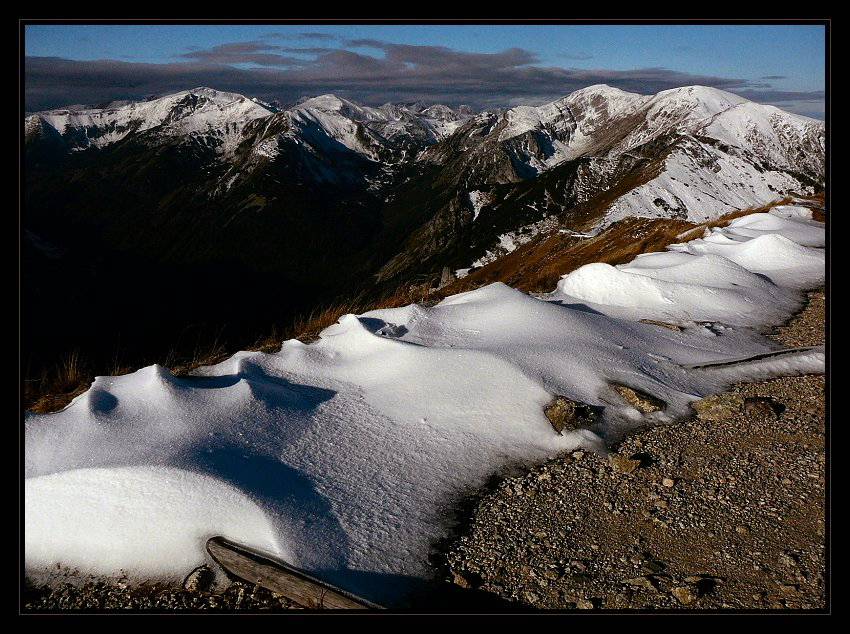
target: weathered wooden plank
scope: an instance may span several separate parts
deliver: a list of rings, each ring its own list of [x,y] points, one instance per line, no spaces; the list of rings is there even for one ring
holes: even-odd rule
[[[262,586],[274,592],[281,594],[305,607],[329,609],[385,609],[380,606],[320,580],[284,562],[276,560],[265,554],[245,546],[233,542],[222,536],[216,536],[207,540],[207,549],[214,560],[232,574],[248,581]]]

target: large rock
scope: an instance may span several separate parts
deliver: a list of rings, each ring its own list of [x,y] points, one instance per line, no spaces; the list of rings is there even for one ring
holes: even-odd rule
[[[692,404],[691,407],[696,411],[699,418],[708,421],[720,421],[742,412],[744,402],[744,398],[741,394],[727,393],[722,393],[709,396]]]
[[[544,413],[557,433],[562,434],[564,430],[570,431],[585,427],[596,422],[597,418],[595,413],[589,405],[556,394],[553,400],[544,408]]]
[[[671,323],[648,319],[640,319],[639,322],[646,324],[659,326],[664,328],[678,332],[682,332],[682,328],[679,325]]]
[[[612,383],[611,386],[624,400],[637,409],[644,413],[649,413],[665,409],[667,405],[663,400],[641,391],[621,384]]]
[[[640,466],[641,462],[639,460],[618,454],[613,453],[608,456],[609,464],[613,470],[619,473],[628,474],[632,472]]]
[[[692,404],[692,408],[696,411],[700,419],[711,421],[719,421],[736,415],[745,414],[751,416],[761,416],[777,418],[784,409],[783,405],[770,397],[748,397],[735,393],[722,393],[709,396]]]
[[[678,586],[671,589],[671,593],[682,605],[688,605],[696,601],[699,597],[697,590],[691,586]]]

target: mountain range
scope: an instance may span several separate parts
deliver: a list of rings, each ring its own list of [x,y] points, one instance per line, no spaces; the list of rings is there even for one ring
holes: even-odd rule
[[[333,95],[315,96],[284,106],[204,87],[138,102],[119,102],[34,113],[24,119],[25,156],[23,233],[25,339],[36,357],[37,342],[109,348],[171,337],[189,324],[239,325],[240,337],[331,298],[379,284],[392,285],[448,267],[461,275],[474,265],[482,266],[540,231],[564,231],[589,236],[620,220],[635,216],[682,219],[697,222],[792,195],[821,192],[825,176],[825,124],[711,88],[690,86],[644,96],[597,84],[547,104],[474,113],[470,108],[411,103],[367,107]],[[112,314],[120,332],[94,315]]]

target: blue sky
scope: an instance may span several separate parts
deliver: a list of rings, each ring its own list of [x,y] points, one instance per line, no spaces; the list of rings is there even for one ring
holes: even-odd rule
[[[285,102],[309,94],[332,92],[373,106],[390,101],[440,101],[454,106],[464,102],[479,108],[544,103],[596,82],[646,94],[686,84],[710,85],[810,116],[823,118],[825,78],[825,26],[821,24],[701,25],[641,24],[507,25],[416,24],[275,24],[233,25],[50,24],[28,23],[24,30],[26,110],[160,94],[202,85]]]

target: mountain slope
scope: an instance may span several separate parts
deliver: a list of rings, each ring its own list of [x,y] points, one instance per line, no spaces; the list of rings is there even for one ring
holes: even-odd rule
[[[266,300],[249,314],[227,314],[231,327],[249,319],[260,329],[341,294],[354,294],[377,283],[393,287],[421,274],[467,269],[509,251],[541,231],[567,230],[593,234],[619,219],[633,216],[702,221],[732,210],[762,205],[790,195],[819,191],[824,181],[824,124],[753,103],[726,92],[695,86],[644,96],[593,85],[545,105],[474,114],[468,109],[418,103],[367,107],[333,95],[312,96],[282,109],[240,95],[201,88],[142,102],[36,113],[25,119],[24,240],[49,244],[70,254],[67,259],[47,257],[35,242],[25,248],[27,318],[33,334],[26,345],[40,346],[38,332],[80,338],[114,350],[117,344],[94,317],[109,303],[116,312],[114,322],[137,337],[160,321],[180,333],[187,323],[202,323],[219,297],[252,295]],[[56,280],[81,280],[72,308],[62,317],[51,310],[51,294],[68,295]],[[272,286],[289,289],[286,300],[273,299],[264,291]],[[188,292],[176,282],[185,273],[198,282]],[[153,308],[167,297],[167,311]],[[160,329],[150,339],[164,339]]]
[[[679,218],[700,222],[737,209],[759,206],[795,193],[813,193],[822,187],[824,176],[825,132],[824,123],[753,103],[728,92],[697,86],[668,90],[651,97],[627,93],[605,86],[591,86],[544,106],[513,108],[501,114],[485,113],[467,122],[451,137],[422,151],[416,161],[438,167],[439,177],[429,186],[455,192],[450,202],[437,210],[378,275],[382,280],[401,275],[419,262],[463,268],[500,241],[499,236],[554,214],[566,228],[585,231],[600,228],[627,216]],[[437,239],[448,231],[466,236],[463,240]]]

